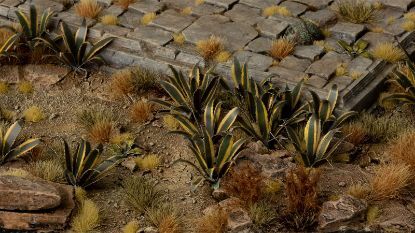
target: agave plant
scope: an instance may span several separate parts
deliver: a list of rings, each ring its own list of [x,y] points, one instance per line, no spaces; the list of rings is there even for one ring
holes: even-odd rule
[[[355,43],[351,45],[345,41],[343,40],[339,40],[337,43],[344,49],[347,54],[353,58],[358,56],[362,56],[368,58],[372,57],[371,56],[369,52],[365,49],[367,48],[369,44],[367,41],[363,40],[359,40]]]
[[[406,62],[407,66],[407,70],[403,71],[401,70],[397,70],[393,73],[393,77],[391,81],[392,82],[398,85],[403,91],[402,92],[389,94],[383,97],[382,96],[381,102],[386,103],[384,102],[391,101],[396,101],[404,103],[404,104],[415,105],[415,69],[414,64],[410,61],[409,60]]]
[[[22,128],[18,122],[13,123],[6,131],[1,126],[0,129],[0,165],[1,165],[9,161],[20,157],[40,144],[42,142],[38,139],[30,139],[20,144],[21,145],[14,146],[16,140],[22,129]]]
[[[170,66],[173,76],[169,77],[167,81],[160,81],[160,84],[173,100],[173,103],[157,99],[152,101],[170,110],[184,114],[187,117],[197,121],[200,120],[200,116],[203,114],[203,110],[208,103],[212,101],[218,88],[219,81],[219,77],[212,77],[211,73],[211,69],[203,74],[198,66],[194,66],[187,80],[181,71],[177,71],[174,67]]]
[[[304,134],[300,135],[293,127],[288,126],[287,131],[289,138],[294,146],[297,152],[301,155],[301,159],[305,167],[312,167],[316,166],[322,162],[327,160],[336,153],[339,146],[342,143],[343,139],[335,140],[335,134],[339,131],[336,129],[331,130],[324,134],[323,135],[322,128],[322,123],[317,115],[313,114],[309,119],[304,129]]]
[[[43,38],[47,32],[47,28],[49,21],[53,14],[53,12],[48,9],[44,11],[39,19],[38,13],[36,7],[31,4],[29,10],[29,14],[28,16],[21,11],[15,11],[15,13],[22,29],[22,32],[18,34],[20,34],[20,38],[31,48],[35,46],[37,42],[37,38]]]
[[[313,100],[309,107],[311,107],[310,112],[321,120],[322,128],[323,132],[327,132],[333,129],[337,128],[347,120],[352,117],[356,115],[356,112],[352,111],[345,111],[339,114],[336,111],[336,107],[338,99],[338,89],[337,85],[333,85],[328,94],[327,98],[322,100],[320,98],[315,92],[311,91],[310,90]]]
[[[10,54],[10,52],[13,48],[16,43],[16,42],[19,38],[19,35],[17,34],[13,34],[15,35],[10,36],[4,43],[0,48],[0,58],[4,57],[8,57],[13,56],[15,55]]]
[[[246,139],[241,139],[234,141],[233,135],[229,134],[224,135],[219,142],[219,146],[215,146],[213,138],[206,128],[202,128],[203,134],[201,135],[196,135],[195,137],[189,138],[190,143],[189,147],[196,159],[198,166],[188,160],[180,159],[178,161],[186,162],[194,167],[203,175],[205,179],[212,183],[214,188],[218,187],[220,180],[228,171],[242,149]]]
[[[215,107],[213,100],[206,105],[204,112],[202,125],[197,122],[193,122],[181,114],[176,113],[172,113],[172,116],[177,120],[180,125],[182,129],[181,131],[175,131],[171,132],[181,134],[188,138],[196,137],[199,135],[203,135],[203,130],[206,130],[212,139],[214,143],[218,142],[219,140],[231,130],[233,125],[237,118],[240,110],[236,107],[230,110],[226,115],[222,117],[222,103],[218,103]]]
[[[86,24],[86,20],[84,19],[80,28],[79,27],[74,35],[68,26],[65,22],[61,22],[61,27],[62,35],[54,39],[46,38],[37,38],[44,42],[48,48],[50,48],[55,54],[54,56],[61,62],[72,69],[75,73],[81,71],[87,74],[87,72],[84,68],[86,65],[98,62],[105,62],[102,57],[99,56],[99,53],[110,43],[111,43],[114,37],[108,37],[99,41],[94,44],[91,43],[86,40],[88,29]],[[63,41],[63,50],[58,42],[62,39]]]
[[[63,139],[63,144],[65,157],[66,161],[66,166],[65,177],[68,183],[74,186],[87,187],[95,183],[107,175],[109,171],[117,165],[125,157],[116,155],[103,160],[100,157],[103,148],[101,144],[97,146],[97,148],[91,150],[91,145],[87,140],[82,140],[76,147],[75,153],[71,153],[68,143]]]

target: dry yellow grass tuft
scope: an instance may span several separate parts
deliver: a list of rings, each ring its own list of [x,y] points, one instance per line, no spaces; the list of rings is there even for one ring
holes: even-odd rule
[[[335,73],[336,77],[344,76],[348,74],[348,68],[346,63],[342,63],[337,65]]]
[[[262,228],[267,226],[271,224],[277,217],[277,213],[274,207],[269,203],[262,201],[261,202],[255,203],[252,204],[248,206],[248,213],[252,220],[254,225],[259,228]]]
[[[0,172],[0,176],[12,176],[21,177],[23,178],[31,176],[31,174],[25,170],[18,168],[9,168],[8,170],[2,171]]]
[[[401,24],[401,28],[408,32],[411,32],[415,30],[415,21],[410,20],[406,20]]]
[[[100,18],[100,22],[105,25],[116,25],[118,24],[118,20],[117,16],[109,14],[105,15]]]
[[[49,181],[56,182],[60,182],[64,180],[64,175],[65,171],[61,163],[56,159],[49,159],[51,160],[38,161],[32,164],[30,170],[30,171],[33,175]]]
[[[135,161],[138,167],[142,170],[151,170],[157,168],[161,163],[161,159],[158,155],[154,154],[150,154],[143,157],[139,157],[135,158]]]
[[[135,0],[116,0],[115,3],[115,4],[119,6],[125,10],[128,9],[128,6],[133,3],[137,1]]]
[[[134,140],[134,136],[130,133],[120,133],[122,134],[117,134],[113,136],[110,140],[110,143],[116,145],[121,145],[127,141],[131,141]]]
[[[183,45],[185,42],[185,36],[181,33],[175,33],[171,36],[173,36],[173,40],[176,44]]]
[[[191,15],[193,11],[191,7],[186,7],[182,9],[181,12],[182,15]]]
[[[274,6],[270,6],[263,9],[262,15],[266,17],[272,16],[277,14],[283,16],[292,16],[292,12],[287,8],[283,6],[272,5]]]
[[[112,96],[117,99],[127,96],[135,91],[134,90],[134,82],[133,75],[131,69],[126,68],[128,69],[123,69],[116,72],[112,75],[111,80],[109,87]]]
[[[364,141],[366,138],[367,137],[365,128],[362,123],[363,122],[352,122],[347,124],[342,127],[342,133],[346,136],[346,140],[351,143],[355,145],[359,145],[364,142]]]
[[[361,71],[353,70],[350,72],[350,77],[354,80],[355,80],[359,79],[362,75],[363,73]]]
[[[77,233],[88,233],[92,231],[99,226],[100,217],[99,214],[99,209],[97,205],[92,201],[87,199],[82,202],[79,208],[78,212],[73,219],[71,224],[72,228],[73,231]]]
[[[33,86],[30,82],[26,81],[23,81],[19,83],[17,88],[19,92],[25,94],[29,94],[33,92],[34,90]]]
[[[122,192],[125,203],[139,214],[143,214],[151,208],[160,204],[163,194],[157,187],[155,183],[146,179],[142,177],[131,176],[123,180],[122,184],[123,192]]]
[[[374,6],[373,4],[364,0],[339,0],[336,5],[338,13],[346,20],[352,23],[355,23],[360,24],[373,22],[377,20],[377,15],[378,11]]]
[[[410,167],[409,165],[396,163],[392,163],[390,164],[380,165],[376,170],[370,182],[370,192],[369,199],[375,201],[385,200],[398,197],[405,188],[409,185],[412,178],[413,178]]]
[[[142,25],[147,25],[151,23],[156,17],[156,13],[152,12],[148,13],[146,13],[141,19],[140,21]]]
[[[366,220],[368,223],[372,223],[373,222],[379,217],[380,211],[378,206],[372,206],[374,205],[368,207],[370,208],[367,209],[366,216]]]
[[[370,193],[370,188],[361,184],[353,184],[348,188],[347,193],[348,194],[359,199],[364,199],[365,201],[368,197]]]
[[[392,141],[388,147],[387,152],[391,157],[391,158],[394,162],[407,164],[411,167],[411,171],[415,171],[415,149],[414,145],[415,139],[415,131],[411,131],[406,133],[405,133],[393,141]]]
[[[172,130],[176,130],[180,128],[180,124],[179,123],[173,116],[169,115],[165,115],[164,117],[163,115],[163,124],[167,129]]]
[[[9,91],[9,87],[8,83],[1,81],[0,82],[0,94],[5,94]]]
[[[289,55],[294,52],[295,47],[295,43],[288,39],[284,38],[279,38],[281,39],[274,40],[271,45],[271,47],[269,53],[273,58],[277,60],[281,60]]]
[[[204,4],[205,0],[195,0],[195,5],[198,6]]]
[[[391,63],[395,63],[400,61],[404,59],[405,55],[404,51],[392,43],[388,42],[384,42],[376,45],[372,52],[373,57],[379,59],[381,59]]]
[[[404,18],[408,20],[415,21],[415,12],[409,12],[405,14],[404,13]]]
[[[95,19],[99,14],[102,10],[102,6],[96,1],[98,0],[80,0],[80,2],[75,5],[75,10],[79,16],[92,19]]]
[[[30,122],[37,122],[42,121],[45,117],[43,112],[39,107],[35,106],[31,106],[23,112],[23,114],[25,121]]]
[[[219,52],[215,58],[216,61],[220,63],[224,63],[228,61],[231,58],[232,54],[230,52],[226,51],[221,51],[220,54]]]
[[[113,122],[104,120],[105,121],[100,121],[95,123],[88,131],[88,135],[89,139],[95,143],[102,143],[104,144],[110,142],[110,138],[111,139],[114,132],[114,126]]]
[[[145,100],[141,100],[137,102],[131,107],[130,116],[131,120],[136,123],[142,123],[146,122],[151,119],[152,116],[153,106],[152,104]]]
[[[84,188],[79,187],[75,187],[74,191],[75,195],[75,199],[79,204],[83,202],[83,201],[87,199],[87,193]]]
[[[200,218],[196,220],[195,227],[195,232],[198,233],[222,233],[226,232],[228,215],[225,210],[224,210],[220,207],[219,207],[215,209],[206,214]]]
[[[208,39],[204,40],[201,40],[196,43],[196,48],[199,53],[206,61],[210,61],[214,59],[218,54],[224,50],[223,40],[220,37],[212,35]]]
[[[139,229],[139,222],[137,220],[133,220],[129,222],[123,227],[123,233],[136,233]]]
[[[372,27],[369,29],[371,32],[378,33],[383,33],[384,31],[385,30],[381,27]]]

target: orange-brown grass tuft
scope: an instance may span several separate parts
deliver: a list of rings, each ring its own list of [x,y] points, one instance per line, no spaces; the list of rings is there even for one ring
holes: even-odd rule
[[[401,192],[409,185],[412,178],[413,177],[411,173],[410,166],[403,164],[396,163],[387,164],[381,165],[376,169],[374,174],[370,182],[370,192],[369,199],[373,201],[377,201],[389,199],[398,197]]]
[[[4,44],[11,36],[15,34],[13,31],[7,28],[0,28],[0,46]]]
[[[361,122],[351,122],[351,123],[344,125],[342,129],[342,133],[347,137],[346,140],[351,143],[355,145],[359,145],[359,144],[363,143],[367,136],[366,133],[365,129]]]
[[[367,199],[370,193],[370,188],[364,185],[360,184],[353,184],[348,188],[347,193],[348,194],[356,198],[363,199]]]
[[[210,61],[214,59],[218,54],[224,50],[223,40],[219,37],[213,35],[208,38],[209,39],[204,40],[201,40],[196,43],[196,48],[199,53],[206,61]]]
[[[133,93],[134,91],[134,81],[132,71],[129,69],[122,69],[113,74],[112,77],[109,87],[110,87],[111,94],[114,98],[118,99]]]
[[[292,53],[294,53],[293,52],[295,48],[295,43],[290,40],[286,38],[281,38],[272,42],[271,47],[269,52],[272,57],[277,60],[280,60],[286,57]]]
[[[228,215],[225,210],[224,210],[220,207],[218,207],[208,213],[200,218],[196,220],[196,224],[195,229],[197,233],[224,233],[226,232]]]
[[[114,132],[114,126],[112,122],[110,121],[102,121],[95,123],[89,130],[88,135],[91,140],[96,143],[106,143],[110,142],[110,138],[111,139]]]
[[[222,188],[226,190],[231,196],[237,197],[243,201],[247,204],[255,203],[260,199],[264,191],[265,187],[265,178],[261,174],[259,170],[249,163],[245,163],[240,166],[235,168],[223,179],[222,184]]]
[[[75,5],[75,10],[79,16],[92,19],[95,19],[99,14],[102,10],[102,6],[96,1],[98,0],[81,0],[80,2]]]
[[[387,150],[388,153],[393,161],[398,163],[402,163],[406,164],[410,166],[412,171],[414,171],[415,167],[415,148],[414,144],[415,140],[415,131],[411,131],[403,134],[392,142],[390,144]]]
[[[183,220],[176,208],[172,204],[164,204],[157,206],[151,208],[146,211],[146,217],[152,224],[158,228],[158,233],[179,233],[183,232]]]
[[[286,218],[288,223],[297,230],[301,230],[302,231],[310,228],[315,225],[320,208],[318,204],[317,195],[317,185],[320,178],[320,173],[318,170],[302,167],[304,166],[300,166],[295,169],[290,170],[288,174],[287,174],[285,187],[287,198],[286,202],[287,202]]]
[[[151,119],[152,115],[153,107],[148,101],[144,100],[141,100],[137,102],[131,107],[130,117],[133,122],[138,123],[143,123]]]
[[[116,0],[115,3],[115,4],[119,6],[125,10],[128,9],[128,6],[133,3],[137,1],[135,0]]]

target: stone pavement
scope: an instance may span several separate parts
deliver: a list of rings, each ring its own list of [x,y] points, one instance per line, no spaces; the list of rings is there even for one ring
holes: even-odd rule
[[[195,45],[199,40],[207,39],[212,35],[222,37],[226,49],[243,62],[248,62],[251,76],[258,80],[270,77],[277,83],[282,85],[287,84],[291,86],[303,78],[307,78],[307,87],[324,96],[334,83],[340,88],[345,108],[358,108],[372,101],[377,96],[372,94],[391,70],[391,66],[381,61],[358,57],[353,59],[344,53],[337,43],[339,39],[352,43],[362,38],[369,42],[369,50],[382,41],[395,41],[395,36],[405,45],[414,38],[413,33],[405,32],[400,26],[403,21],[403,15],[409,11],[415,11],[414,0],[378,0],[383,6],[378,15],[380,19],[371,24],[355,24],[343,21],[335,10],[335,0],[207,0],[203,1],[189,0],[138,0],[125,10],[108,0],[97,0],[104,8],[100,15],[110,14],[118,16],[120,23],[116,26],[104,26],[97,20],[88,19],[88,25],[90,26],[89,39],[94,40],[109,36],[116,36],[117,38],[102,55],[112,66],[119,67],[139,65],[169,74],[168,63],[180,69],[188,69],[198,63],[203,66],[203,58],[196,52]],[[324,41],[325,47],[319,45],[297,45],[294,53],[279,62],[275,62],[268,54],[272,40],[281,37],[289,26],[298,22],[300,18],[310,20],[331,35]],[[61,0],[31,0],[40,9],[50,8],[56,12],[53,19],[55,31],[60,20],[67,22],[73,29],[81,24],[82,18],[76,15],[73,4],[63,5]],[[28,11],[29,0],[0,0],[0,24],[7,23],[11,20],[16,20],[14,10]],[[286,7],[292,16],[274,15],[265,18],[262,13],[265,8],[278,5]],[[215,73],[229,77],[232,59],[227,62],[217,64]],[[140,20],[145,13],[156,12],[156,17],[148,26],[141,25]],[[178,33],[184,35],[186,43],[179,45],[173,41],[173,35]],[[336,75],[336,68],[340,65],[347,67],[347,71],[343,76]]]

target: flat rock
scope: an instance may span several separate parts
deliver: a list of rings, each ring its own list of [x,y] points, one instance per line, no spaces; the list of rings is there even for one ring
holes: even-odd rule
[[[381,0],[382,3],[388,6],[396,7],[401,9],[404,10],[408,10],[408,9],[414,1],[412,0]]]
[[[170,41],[172,40],[172,36],[171,32],[166,31],[162,29],[156,27],[146,26],[139,26],[132,32],[128,33],[127,38],[132,38],[138,40],[142,40],[150,44],[162,46],[166,44]]]
[[[163,4],[156,0],[140,0],[133,3],[128,6],[128,10],[134,12],[144,13],[144,14],[152,12],[156,12],[162,9],[162,5]]]
[[[355,198],[349,195],[345,195],[340,197],[337,201],[330,201],[323,203],[322,209],[318,219],[319,226],[319,230],[323,232],[334,232],[344,230],[349,226],[353,226],[361,221],[364,217],[368,204],[363,200]]]
[[[27,65],[23,66],[23,78],[27,81],[29,81],[39,86],[49,86],[57,83],[62,77],[66,75],[69,71],[67,68],[49,64],[41,64],[37,65]]]
[[[234,51],[241,49],[249,42],[256,37],[258,33],[255,29],[248,25],[242,23],[234,22],[230,22],[229,18],[221,15],[209,15],[207,16],[203,16],[201,17],[191,25],[183,31],[186,41],[193,43],[197,43],[198,41],[208,39],[212,35],[218,36],[222,38],[224,42],[226,48]]]
[[[193,22],[195,18],[191,16],[185,15],[179,13],[174,10],[170,9],[163,12],[159,15],[156,18],[156,19],[151,22],[150,25],[156,26],[164,29],[170,31],[177,33],[181,31],[187,27]]]
[[[261,11],[257,8],[252,7],[242,4],[236,4],[232,9],[226,12],[225,11],[225,16],[229,17],[232,21],[244,23],[252,26],[253,25],[263,18],[263,17],[260,16]]]
[[[285,7],[291,12],[293,16],[297,16],[303,13],[307,10],[307,6],[303,4],[296,2],[288,1],[286,1],[280,4],[280,5]]]
[[[298,57],[300,58],[304,58],[314,61],[319,58],[322,53],[323,55],[324,49],[319,46],[315,45],[299,45],[301,46],[296,46],[295,50],[293,54]]]
[[[317,75],[328,80],[335,72],[339,64],[344,63],[350,58],[347,55],[343,54],[339,54],[335,52],[330,52],[325,55],[319,60],[314,62],[306,71],[306,73],[314,75]]]
[[[285,68],[290,69],[291,69],[302,72],[304,71],[311,65],[311,61],[307,59],[301,59],[291,55],[284,58],[278,65]]]
[[[269,69],[269,72],[275,75],[272,79],[278,79],[283,82],[286,81],[288,81],[292,83],[296,83],[302,80],[307,76],[304,72],[300,72],[295,70],[289,69],[279,66],[274,66]]]
[[[322,9],[326,7],[332,2],[334,1],[332,0],[303,0],[301,1],[304,5],[305,4],[311,7],[311,8],[318,9]]]
[[[2,81],[8,83],[14,84],[19,82],[19,66],[15,65],[4,65],[0,66],[0,73],[5,74],[0,76],[0,81]]]
[[[208,3],[221,7],[225,7],[223,8],[229,9],[230,6],[238,1],[239,0],[205,0],[206,3]]]
[[[264,71],[269,68],[272,64],[273,60],[271,57],[260,54],[247,51],[239,51],[234,54],[234,56],[242,63],[247,63],[249,68],[255,70]]]
[[[316,12],[310,11],[306,12],[302,17],[303,18],[311,21],[318,25],[320,27],[326,26],[326,25],[335,21],[337,17],[335,12],[331,10],[327,9],[321,9],[323,10],[314,11]]]
[[[366,41],[369,42],[368,48],[366,49],[371,50],[378,45],[376,44],[387,42],[394,42],[395,40],[393,36],[393,35],[382,33],[368,32],[364,35],[363,35],[361,39]]]
[[[239,2],[249,6],[254,7],[261,9],[278,4],[283,1],[281,0],[240,0]]]
[[[29,230],[38,230],[44,232],[62,232],[66,227],[69,221],[72,212],[75,206],[73,191],[73,186],[64,185],[53,183],[53,185],[58,192],[61,199],[61,204],[54,210],[48,211],[44,213],[42,212],[32,212],[28,213],[22,212],[0,211],[0,228],[4,229],[13,230],[16,232],[16,230],[26,231]]]
[[[365,26],[360,24],[356,24],[344,22],[339,22],[329,30],[334,38],[335,38],[339,40],[343,40],[350,44],[350,43],[355,42],[358,37],[358,36],[362,34],[365,29]]]
[[[54,208],[60,205],[61,201],[61,197],[59,193],[56,188],[49,184],[45,182],[38,181],[34,181],[19,177],[13,176],[0,176],[0,210],[17,210],[22,211],[45,210]]]
[[[415,215],[406,207],[398,201],[394,200],[389,200],[379,205],[380,213],[378,217],[370,224],[370,229],[376,232],[413,232],[415,229]]]
[[[124,27],[131,28],[135,28],[140,25],[140,21],[143,15],[145,15],[142,13],[126,11],[120,18],[119,16],[119,24]]]
[[[258,38],[250,42],[245,48],[247,50],[258,53],[268,53],[271,47],[272,42],[273,41],[268,38],[262,37],[258,37]]]
[[[261,19],[257,24],[257,28],[259,31],[261,35],[273,38],[277,38],[278,36],[282,34],[289,25],[289,23],[282,21],[275,20],[271,19]]]

